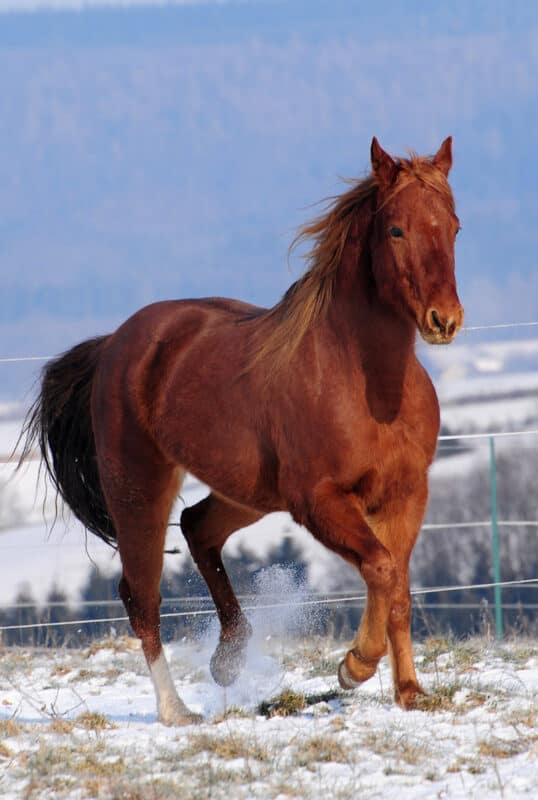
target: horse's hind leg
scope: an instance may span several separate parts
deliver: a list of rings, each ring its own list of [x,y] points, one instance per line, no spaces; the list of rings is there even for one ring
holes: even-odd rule
[[[140,638],[156,693],[159,721],[169,725],[189,724],[199,718],[192,714],[178,696],[172,680],[162,646],[160,634],[160,582],[163,564],[164,543],[171,507],[179,490],[182,476],[180,469],[164,465],[149,464],[142,459],[138,463],[144,462],[143,474],[137,475],[136,465],[131,471],[128,479],[107,477],[106,468],[102,473],[102,481],[107,500],[107,504],[114,521],[123,570],[119,591],[135,634]]]
[[[221,551],[226,541],[233,532],[254,522],[260,518],[260,514],[242,506],[237,505],[211,494],[197,504],[184,510],[181,517],[181,526],[194,560],[205,580],[214,601],[221,625],[221,631],[219,643],[211,659],[210,668],[214,679],[219,685],[227,686],[235,681],[245,662],[247,642],[252,633],[251,627],[239,604],[222,562]]]

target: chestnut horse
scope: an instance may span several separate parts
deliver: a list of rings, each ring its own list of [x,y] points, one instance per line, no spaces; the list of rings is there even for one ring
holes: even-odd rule
[[[331,202],[325,214],[303,228],[297,237],[312,239],[308,270],[271,310],[221,298],[159,302],[139,310],[113,334],[83,342],[45,365],[40,393],[23,428],[26,454],[37,439],[46,468],[59,494],[87,528],[119,549],[123,569],[119,589],[133,628],[141,642],[155,688],[159,718],[165,724],[184,724],[196,719],[176,693],[160,641],[159,592],[165,537],[171,509],[187,470],[212,488],[208,497],[182,512],[181,526],[192,555],[211,592],[221,624],[220,640],[211,661],[212,676],[221,686],[234,682],[243,664],[251,627],[237,600],[221,560],[222,547],[233,532],[276,510],[286,510],[321,542],[357,568],[367,585],[367,604],[356,636],[338,671],[342,687],[354,688],[374,675],[379,660],[390,650],[397,703],[411,709],[421,691],[415,672],[410,633],[409,561],[427,502],[427,470],[434,456],[439,427],[439,409],[435,389],[414,353],[416,329],[431,344],[448,344],[462,325],[463,314],[455,284],[454,245],[458,222],[447,178],[452,161],[450,137],[433,157],[391,158],[374,138],[371,147],[372,173]]]

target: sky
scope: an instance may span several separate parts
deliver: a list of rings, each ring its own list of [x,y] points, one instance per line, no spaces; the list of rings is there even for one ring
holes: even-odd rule
[[[77,11],[90,9],[112,7],[130,7],[134,6],[157,7],[179,5],[205,5],[230,2],[256,2],[256,0],[0,0],[0,12],[33,12],[47,10],[73,10]]]
[[[42,10],[46,2],[0,2],[0,90],[0,331],[2,356],[51,354],[95,333],[110,331],[143,304],[167,297],[227,295],[271,306],[301,271],[301,262],[286,257],[295,228],[318,211],[313,204],[343,188],[338,178],[364,175],[369,166],[369,145],[374,134],[391,153],[433,153],[448,134],[454,137],[454,167],[451,178],[462,227],[457,246],[457,275],[469,325],[538,319],[538,167],[535,156],[538,121],[538,7],[526,2],[425,3],[417,0],[359,4],[346,0],[305,0],[158,4],[109,4],[111,8],[81,8],[81,1],[62,2],[73,10]],[[29,383],[29,373],[18,367],[0,372],[0,396],[21,392]]]

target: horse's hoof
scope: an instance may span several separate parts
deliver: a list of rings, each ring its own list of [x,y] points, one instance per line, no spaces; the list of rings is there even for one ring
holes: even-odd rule
[[[246,644],[232,640],[220,641],[210,661],[210,671],[213,678],[217,684],[223,687],[227,687],[231,685],[236,681],[246,662]]]
[[[340,685],[343,689],[354,689],[367,680],[375,673],[377,667],[378,659],[366,659],[359,654],[357,648],[355,648],[347,653],[344,659],[340,664],[338,670],[338,678]]]
[[[395,690],[395,701],[403,710],[412,710],[417,708],[420,704],[420,698],[427,696],[426,692],[422,689],[418,683],[409,681],[403,684]]]
[[[348,670],[344,659],[339,663],[338,672],[338,680],[340,685],[342,689],[349,690],[355,689],[360,685],[360,681],[355,681],[351,676]]]
[[[167,726],[184,726],[198,724],[203,721],[203,715],[192,712],[182,703],[179,704],[175,704],[161,709],[158,716],[158,721]]]

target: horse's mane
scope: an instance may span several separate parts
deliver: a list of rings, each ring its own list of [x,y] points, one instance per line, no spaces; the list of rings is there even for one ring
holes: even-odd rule
[[[308,266],[304,274],[292,284],[278,303],[266,311],[256,315],[257,324],[253,363],[270,358],[274,371],[289,359],[312,324],[325,313],[333,298],[336,275],[352,225],[357,219],[357,215],[366,208],[365,201],[377,192],[379,184],[375,176],[371,174],[364,178],[345,180],[352,185],[347,192],[329,199],[326,209],[322,214],[300,227],[290,246],[290,252],[300,243],[310,240],[313,244],[305,256]],[[435,166],[431,157],[421,157],[411,152],[408,159],[395,159],[398,171],[393,187],[384,200],[383,206],[413,180],[418,180],[444,197],[453,210],[454,204],[452,193],[444,173]]]

